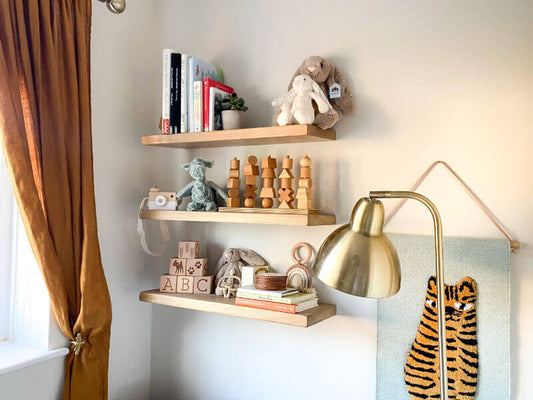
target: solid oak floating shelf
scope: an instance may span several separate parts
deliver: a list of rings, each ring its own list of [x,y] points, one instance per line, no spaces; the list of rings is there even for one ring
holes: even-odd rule
[[[209,312],[260,320],[302,327],[308,327],[318,323],[332,316],[336,315],[336,306],[331,304],[320,304],[316,307],[297,314],[291,314],[267,310],[257,309],[235,305],[235,299],[231,298],[227,299],[221,296],[202,294],[187,294],[161,293],[158,288],[153,290],[141,291],[139,297],[140,301],[180,308]]]
[[[336,132],[332,129],[324,130],[312,125],[290,125],[286,126],[263,127],[209,132],[188,133],[165,135],[160,134],[147,136],[142,136],[142,144],[148,146],[174,147],[177,148],[203,148],[229,146],[238,146],[295,143],[329,141],[336,139]]]
[[[182,211],[150,210],[144,209],[140,211],[140,218],[145,219],[178,221],[201,222],[238,223],[257,224],[280,225],[310,226],[327,225],[333,225],[337,222],[335,215],[307,214],[264,213],[256,212],[252,213],[238,212],[217,212],[195,211]]]

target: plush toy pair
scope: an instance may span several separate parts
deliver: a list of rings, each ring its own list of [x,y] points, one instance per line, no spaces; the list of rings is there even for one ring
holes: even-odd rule
[[[313,124],[323,129],[331,128],[342,117],[342,113],[349,113],[354,111],[355,107],[353,96],[346,79],[341,71],[331,61],[319,56],[310,56],[302,63],[292,78],[286,95],[272,102],[272,106],[281,106],[275,121],[280,125],[285,125],[293,123],[306,124]],[[321,88],[321,93],[317,91]],[[311,117],[311,108],[313,112]]]

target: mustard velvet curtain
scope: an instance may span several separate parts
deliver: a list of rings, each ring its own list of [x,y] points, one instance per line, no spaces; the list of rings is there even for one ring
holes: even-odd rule
[[[0,136],[18,206],[34,253],[48,289],[53,310],[64,335],[73,340],[78,332],[86,342],[76,356],[72,347],[66,358],[65,381],[63,399],[88,400],[106,399],[111,318],[111,302],[101,262],[97,233],[93,175],[90,96],[90,46],[91,0],[0,0]]]

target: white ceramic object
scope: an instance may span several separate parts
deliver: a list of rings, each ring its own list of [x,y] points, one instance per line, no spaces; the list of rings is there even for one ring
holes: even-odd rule
[[[245,127],[245,111],[235,110],[223,110],[221,114],[222,114],[222,125],[224,130],[241,129]]]

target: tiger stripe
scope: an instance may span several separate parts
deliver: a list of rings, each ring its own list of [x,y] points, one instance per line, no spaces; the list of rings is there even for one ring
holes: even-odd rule
[[[478,375],[477,328],[476,308],[477,290],[475,281],[469,277],[465,277],[461,282],[454,286],[445,285],[446,340],[449,399],[462,400],[471,400],[475,397]],[[437,317],[437,300],[436,281],[435,277],[431,277],[428,282],[428,287],[421,319],[415,339],[407,356],[404,373],[405,381],[411,400],[428,399],[440,399],[439,386],[438,328]]]

